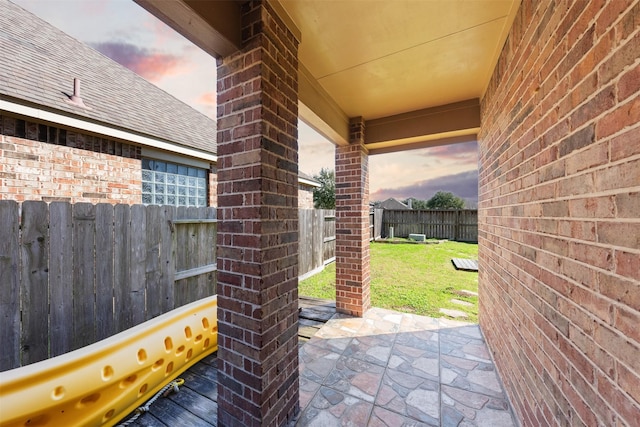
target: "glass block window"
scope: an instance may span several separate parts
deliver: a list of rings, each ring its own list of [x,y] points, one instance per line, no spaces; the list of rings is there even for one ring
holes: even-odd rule
[[[142,204],[151,204],[200,207],[207,206],[207,170],[163,161],[142,158]]]

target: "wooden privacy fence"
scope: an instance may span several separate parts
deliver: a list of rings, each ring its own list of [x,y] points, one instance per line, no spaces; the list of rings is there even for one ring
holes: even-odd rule
[[[52,357],[93,343],[185,304],[215,293],[216,247],[215,208],[179,208],[164,206],[53,203],[0,201],[0,341],[3,347],[0,357],[0,370],[6,370]]]
[[[319,270],[325,265],[335,260],[335,210],[315,209],[299,209],[299,277],[303,278]]]
[[[467,209],[465,210],[384,210],[383,217],[382,234],[384,238],[390,235],[389,227],[393,227],[395,237],[406,237],[410,234],[424,234],[427,238],[446,239],[467,242],[478,242],[478,230],[477,209]]]

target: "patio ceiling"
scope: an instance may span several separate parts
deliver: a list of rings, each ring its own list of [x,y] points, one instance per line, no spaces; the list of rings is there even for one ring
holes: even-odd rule
[[[280,0],[271,3],[299,37],[299,78],[300,118],[338,145],[347,144],[349,117],[364,117],[367,129],[365,143],[372,154],[474,140],[480,125],[479,99],[483,95],[521,0],[366,0],[302,1]],[[215,57],[226,56],[240,47],[240,18],[239,1],[164,0],[135,0],[141,5]]]

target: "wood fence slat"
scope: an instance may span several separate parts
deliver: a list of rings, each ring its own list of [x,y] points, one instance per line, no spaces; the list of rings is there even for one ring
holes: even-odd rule
[[[98,204],[96,207],[96,214],[95,261],[96,265],[95,269],[96,279],[95,287],[96,291],[96,339],[98,340],[106,338],[118,332],[116,328],[114,314],[114,210],[113,205],[109,204]]]
[[[193,244],[196,245],[190,253],[191,257],[195,259],[196,265],[192,265],[192,268],[207,264],[208,249],[206,247],[208,239],[207,227],[194,224],[193,227],[195,227]],[[209,280],[205,274],[188,279],[196,281],[196,292],[191,302],[210,296],[209,287]],[[206,215],[206,210],[192,207],[192,215],[199,219],[205,219]]]
[[[160,272],[161,272],[159,285],[161,289],[161,312],[164,313],[175,308],[174,301],[175,248],[173,244],[173,237],[175,226],[173,223],[176,213],[176,208],[172,206],[162,206],[161,215],[160,239],[161,243],[160,250]]]
[[[131,207],[128,205],[116,205],[114,209],[114,281],[116,284],[114,287],[114,320],[115,326],[118,331],[122,331],[133,326],[133,316],[131,308],[134,307],[131,296],[132,283],[130,279],[131,247]]]
[[[21,364],[25,365],[46,359],[48,355],[48,340],[49,332],[48,315],[49,311],[48,274],[48,247],[49,243],[48,228],[48,208],[46,202],[27,201],[22,204],[21,277],[21,307],[25,308],[22,313]]]
[[[146,206],[146,245],[145,268],[146,302],[147,318],[149,319],[158,316],[162,311],[162,291],[160,287],[161,272],[160,265],[160,251],[161,241],[160,222],[161,218],[160,213],[161,207],[157,205]]]
[[[74,261],[73,276],[73,330],[72,349],[76,349],[86,345],[86,342],[95,342],[95,325],[94,320],[96,315],[95,304],[94,278],[95,274],[95,206],[88,203],[78,203],[73,206],[73,257]]]
[[[131,235],[129,280],[131,285],[129,290],[132,307],[135,307],[132,313],[132,323],[136,325],[150,319],[147,315],[145,274],[146,264],[146,207],[142,205],[133,205],[131,208]]]
[[[174,241],[176,256],[176,272],[187,270],[189,269],[187,262],[188,257],[185,249],[187,245],[187,235],[188,231],[187,226],[188,223],[178,222],[175,225],[175,234]],[[188,283],[186,279],[175,281],[174,288],[174,299],[176,307],[186,304],[188,297]],[[176,218],[179,220],[183,220],[187,218],[187,212],[186,207],[178,207],[176,214]]]
[[[50,241],[49,270],[50,320],[50,356],[54,357],[66,353],[72,349],[73,323],[73,312],[69,309],[73,301],[73,251],[72,228],[72,205],[64,202],[54,202],[49,205],[49,227]]]
[[[0,201],[0,320],[3,324],[0,328],[0,338],[3,348],[0,352],[0,372],[20,366],[20,356],[19,352],[20,344],[20,299],[19,291],[20,287],[19,278],[20,261],[19,256],[19,226],[18,219],[19,213],[18,204],[14,201]]]
[[[300,275],[312,270],[312,259],[310,238],[312,238],[311,233],[312,228],[310,219],[312,211],[304,209],[299,210],[299,228],[300,232],[299,245],[299,275]]]

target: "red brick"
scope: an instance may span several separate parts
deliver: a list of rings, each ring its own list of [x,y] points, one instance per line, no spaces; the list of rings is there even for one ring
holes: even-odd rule
[[[629,102],[617,108],[599,120],[596,127],[596,133],[598,140],[618,132],[624,129],[625,127],[636,126],[640,119],[640,97],[635,97]],[[638,42],[640,46],[640,39]]]
[[[603,191],[617,189],[633,188],[640,180],[640,159],[636,159],[627,162],[618,164],[604,169],[596,170],[594,182],[596,190]]]
[[[621,218],[637,218],[638,214],[640,211],[640,192],[633,192],[631,193],[627,193],[617,194],[615,197],[616,213],[616,217]]]
[[[599,197],[592,197],[568,200],[569,214],[572,218],[614,218],[616,215],[616,207],[614,201],[614,196],[603,196]]]
[[[633,279],[640,280],[640,254],[636,253],[625,252],[618,249],[615,254],[616,273],[622,276],[627,277]],[[637,234],[635,237],[637,238]]]
[[[608,157],[609,151],[609,145],[605,141],[591,146],[584,150],[566,159],[566,175],[569,175],[588,169],[605,164],[609,161]]]
[[[597,226],[598,242],[604,244],[617,247],[625,247],[631,249],[635,249],[640,248],[640,223],[632,222],[625,222],[617,221],[615,222],[598,222]]]
[[[640,126],[635,126],[637,127],[628,130],[612,139],[610,140],[611,154],[611,160],[616,161],[630,157],[636,154],[640,154],[640,144],[637,142],[640,141]]]
[[[616,305],[614,315],[614,326],[627,337],[635,341],[640,346],[640,312],[623,307],[617,306]]]
[[[629,278],[614,276],[613,273],[598,273],[598,285],[601,293],[606,296],[629,307],[634,310],[640,311],[640,283]]]
[[[640,93],[640,63],[623,74],[617,84],[618,88],[618,100],[622,101],[631,96],[638,96],[638,93]]]

